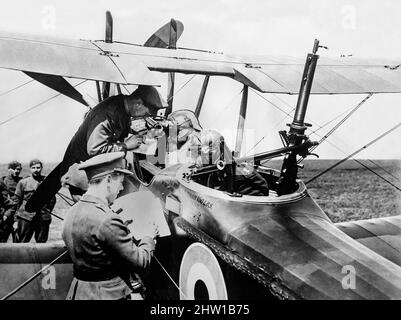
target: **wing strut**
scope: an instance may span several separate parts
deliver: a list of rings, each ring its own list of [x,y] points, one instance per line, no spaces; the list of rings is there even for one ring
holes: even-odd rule
[[[194,114],[195,112],[196,117],[198,118],[200,114],[202,107],[206,91],[206,90],[208,86],[210,76],[208,75],[206,75],[204,80],[200,94],[196,108]]]
[[[105,42],[108,43],[112,43],[113,39],[113,19],[110,11],[106,11],[106,23],[105,38]],[[108,82],[103,82],[103,89],[102,91],[103,95],[103,99],[105,99],[109,97],[110,93],[110,83]]]
[[[239,115],[237,130],[236,142],[235,147],[236,156],[239,156],[241,151],[242,143],[243,139],[244,129],[245,122],[247,109],[248,93],[248,86],[244,85]]]
[[[169,115],[172,111],[173,105],[174,87],[175,81],[175,73],[171,71],[168,75],[168,94],[167,101],[168,107],[166,108],[165,115]],[[177,28],[177,22],[173,19],[171,19],[170,24],[169,40],[169,44],[168,48],[171,49],[176,49],[177,39],[178,41]]]
[[[96,86],[98,98],[98,100],[99,104],[102,100],[102,95],[100,87],[100,85],[99,81],[96,81]]]

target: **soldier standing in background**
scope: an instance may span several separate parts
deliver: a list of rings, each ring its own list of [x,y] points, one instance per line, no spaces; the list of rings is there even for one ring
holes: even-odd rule
[[[1,195],[2,199],[0,205],[3,211],[0,215],[0,242],[7,242],[11,233],[13,236],[13,240],[15,241],[13,226],[14,222],[14,215],[13,204],[14,204],[13,200],[17,184],[22,179],[20,175],[22,168],[21,163],[17,161],[13,161],[8,164],[8,175],[3,177],[0,182]]]
[[[29,165],[31,173],[31,176],[25,178],[19,181],[16,187],[14,198],[14,205],[13,210],[16,214],[17,227],[16,234],[16,242],[29,242],[34,234],[36,243],[43,243],[48,240],[49,230],[51,219],[51,215],[50,213],[54,208],[56,201],[55,196],[42,208],[34,212],[27,212],[25,209],[26,200],[27,202],[39,185],[46,178],[41,174],[43,167],[42,161],[35,159],[30,161]]]

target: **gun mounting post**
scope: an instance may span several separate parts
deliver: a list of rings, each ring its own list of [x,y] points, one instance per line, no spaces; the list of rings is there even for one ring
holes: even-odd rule
[[[288,134],[285,131],[280,133],[283,142],[287,144],[288,147],[304,145],[309,140],[305,133],[306,128],[312,126],[304,122],[309,98],[311,91],[313,80],[318,58],[317,52],[319,48],[319,40],[315,39],[312,52],[308,54],[306,60],[301,82],[295,113],[292,123],[287,125],[290,127]],[[281,171],[280,177],[277,182],[277,192],[279,195],[293,192],[297,189],[298,185],[296,181],[298,172],[297,155],[302,155],[304,158],[308,153],[308,148],[295,149],[287,153],[284,159]]]
[[[290,129],[289,135],[291,140],[291,135],[296,135],[304,137],[305,129],[311,125],[305,123],[304,121],[313,80],[316,67],[319,56],[316,54],[319,47],[319,40],[315,39],[312,53],[308,53],[306,60],[297,102],[296,110],[294,116],[293,121],[290,125],[289,123]],[[290,141],[290,143],[299,142],[297,141]],[[292,140],[295,138],[293,136]]]

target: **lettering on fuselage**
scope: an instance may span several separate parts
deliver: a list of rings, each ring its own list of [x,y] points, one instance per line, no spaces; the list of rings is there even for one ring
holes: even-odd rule
[[[203,198],[197,194],[190,191],[188,191],[190,198],[194,200],[203,206],[209,209],[211,209],[213,207],[213,203]]]

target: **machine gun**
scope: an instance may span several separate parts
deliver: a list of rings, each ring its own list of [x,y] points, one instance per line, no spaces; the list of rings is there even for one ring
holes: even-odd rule
[[[289,132],[283,131],[279,132],[280,136],[285,147],[290,148],[295,147],[286,154],[281,170],[280,178],[278,179],[276,188],[279,195],[282,194],[290,193],[296,190],[298,186],[296,182],[298,170],[297,155],[300,155],[304,158],[310,154],[308,148],[295,148],[306,144],[315,145],[318,143],[312,143],[305,134],[306,127],[311,127],[311,124],[305,123],[304,121],[316,67],[319,56],[316,54],[319,48],[319,42],[316,38],[315,40],[312,52],[307,55],[296,108],[293,120],[291,124],[287,124],[290,128]]]
[[[236,165],[244,162],[251,161],[258,163],[263,160],[270,159],[280,156],[285,155],[279,178],[276,183],[276,190],[278,195],[287,194],[295,191],[299,187],[296,181],[298,170],[297,155],[304,157],[312,154],[308,151],[311,147],[317,145],[317,142],[312,142],[305,134],[305,130],[312,125],[304,122],[306,111],[314,76],[315,70],[319,56],[316,54],[319,47],[319,41],[315,40],[312,53],[308,54],[306,60],[299,93],[296,109],[292,123],[287,125],[290,127],[289,132],[281,131],[279,133],[285,147],[274,150],[250,156],[240,158],[236,158],[234,154],[230,155],[228,160],[219,160],[215,164],[199,168],[195,168],[192,176],[194,177],[219,170],[226,170],[227,163],[229,166],[229,174],[231,181],[232,191],[235,192],[235,171]]]

